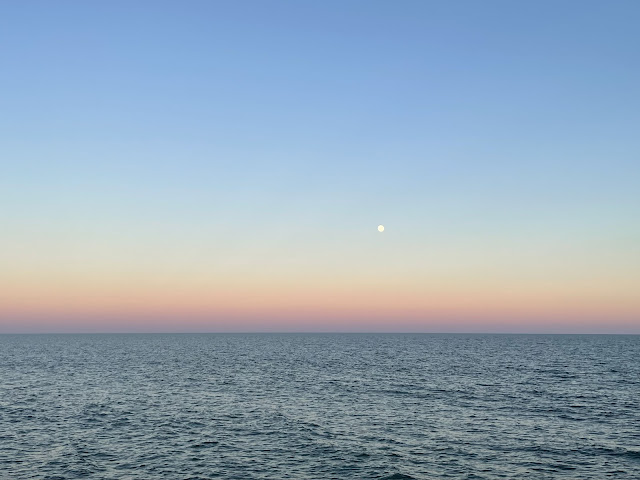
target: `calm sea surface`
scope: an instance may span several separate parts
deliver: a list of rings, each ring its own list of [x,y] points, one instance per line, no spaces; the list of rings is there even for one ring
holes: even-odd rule
[[[640,336],[561,335],[223,334],[181,335],[0,335],[0,478],[15,479],[347,479],[556,479],[640,479]]]

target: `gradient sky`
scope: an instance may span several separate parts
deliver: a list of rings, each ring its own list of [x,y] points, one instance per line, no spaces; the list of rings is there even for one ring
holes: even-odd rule
[[[0,332],[211,331],[640,332],[640,2],[634,1],[134,1],[51,1],[11,0],[0,3]]]

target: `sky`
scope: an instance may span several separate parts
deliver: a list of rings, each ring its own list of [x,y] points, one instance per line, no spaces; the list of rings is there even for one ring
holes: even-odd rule
[[[636,1],[317,1],[60,1],[10,0],[0,3],[0,332],[206,332],[283,331],[640,333],[640,4]]]

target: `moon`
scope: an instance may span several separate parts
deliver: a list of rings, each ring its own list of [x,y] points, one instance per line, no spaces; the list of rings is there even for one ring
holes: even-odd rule
[[[386,228],[382,225],[378,225],[377,229],[381,234],[384,230]]]

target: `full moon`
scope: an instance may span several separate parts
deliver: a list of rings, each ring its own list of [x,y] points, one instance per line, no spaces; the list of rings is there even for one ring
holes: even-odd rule
[[[382,233],[384,231],[384,227],[383,225],[379,225],[377,228],[380,233]]]

